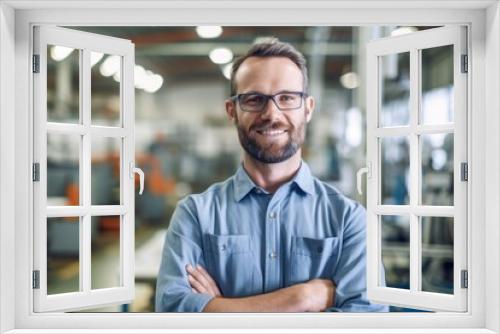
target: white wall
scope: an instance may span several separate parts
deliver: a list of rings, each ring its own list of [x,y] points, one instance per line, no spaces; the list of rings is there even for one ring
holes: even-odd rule
[[[14,198],[13,193],[15,184],[14,161],[14,145],[13,141],[14,135],[14,106],[11,99],[7,100],[5,96],[14,96],[14,88],[10,80],[14,75],[14,10],[0,2],[0,46],[0,50],[0,154],[2,161],[0,168],[0,271],[2,278],[0,288],[0,293],[2,297],[0,303],[0,333],[14,328],[14,293],[14,273],[13,269],[14,240],[5,232],[7,225],[14,221]]]

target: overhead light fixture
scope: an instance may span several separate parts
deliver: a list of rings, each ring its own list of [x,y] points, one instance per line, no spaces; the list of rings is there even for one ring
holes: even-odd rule
[[[100,67],[100,73],[104,76],[106,77],[113,76],[115,73],[120,71],[120,57],[115,55],[106,58]]]
[[[120,71],[118,71],[113,75],[113,79],[117,82],[121,82],[120,81],[121,76]]]
[[[348,89],[354,89],[358,87],[359,85],[359,76],[354,72],[347,72],[340,77],[340,81],[343,87],[344,87]]]
[[[221,26],[196,26],[196,31],[199,37],[208,39],[211,38],[215,38],[219,37],[222,33],[223,30]]]
[[[403,35],[415,32],[419,31],[418,30],[416,27],[412,26],[402,26],[404,27],[399,27],[391,32],[391,36],[396,36]]]
[[[65,47],[61,46],[53,46],[50,51],[51,57],[53,60],[57,61],[61,61],[67,57],[73,52],[74,48]]]
[[[216,48],[210,52],[209,57],[213,63],[218,64],[226,64],[230,62],[233,58],[233,54],[230,49],[224,48]]]
[[[149,73],[148,78],[146,85],[144,88],[145,92],[153,93],[157,91],[162,87],[163,83],[163,79],[160,75],[156,74],[150,74]]]
[[[145,69],[141,66],[139,65],[135,65],[134,68],[134,84],[136,88],[140,89],[144,89],[145,85],[146,85],[147,77]]]
[[[229,80],[231,79],[231,75],[233,63],[231,61],[231,63],[224,65],[222,69],[222,72],[225,78]]]
[[[91,67],[92,67],[98,63],[103,57],[104,55],[103,53],[95,52],[91,52]]]

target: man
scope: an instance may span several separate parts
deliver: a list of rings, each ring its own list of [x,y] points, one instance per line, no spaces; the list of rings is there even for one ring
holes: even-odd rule
[[[301,147],[304,142],[306,125],[311,119],[315,103],[313,98],[307,94],[307,71],[304,57],[290,45],[275,39],[252,46],[246,55],[234,62],[231,79],[231,97],[225,103],[227,115],[236,126],[240,142],[244,150],[242,163],[235,175],[224,182],[213,185],[202,194],[190,195],[179,203],[173,215],[167,232],[157,284],[156,311],[197,312],[232,312],[387,311],[385,306],[372,304],[366,299],[365,226],[365,211],[362,206],[345,197],[334,188],[313,177],[307,165],[301,158]]]

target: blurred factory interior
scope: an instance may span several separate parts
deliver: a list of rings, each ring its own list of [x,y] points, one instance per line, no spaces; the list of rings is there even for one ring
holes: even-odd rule
[[[234,126],[225,118],[224,101],[229,95],[229,73],[232,60],[245,52],[253,42],[263,37],[274,36],[297,47],[307,57],[310,79],[310,92],[317,100],[316,111],[308,127],[304,157],[317,177],[335,186],[348,196],[366,205],[366,198],[356,192],[356,172],[366,163],[366,43],[372,39],[424,29],[415,27],[320,27],[68,27],[75,29],[132,40],[135,45],[135,129],[136,163],[146,174],[144,195],[135,197],[136,257],[136,298],[132,304],[90,310],[102,312],[154,312],[154,290],[164,233],[177,202],[187,194],[203,192],[210,184],[230,177],[239,165],[241,150]],[[79,227],[75,219],[48,218],[48,294],[78,291],[79,263]],[[79,52],[58,46],[48,49],[48,122],[77,122],[79,111],[78,92]],[[448,219],[429,217],[423,220],[423,291],[453,293],[453,222]],[[54,134],[48,136],[48,205],[73,205],[79,202],[80,139]],[[453,205],[453,135],[428,135],[422,142],[423,197],[432,205]],[[120,79],[115,56],[92,53],[92,123],[116,126],[120,119]],[[120,216],[92,217],[92,288],[118,286],[119,236]],[[92,205],[119,204],[120,184],[120,141],[106,138],[92,142]],[[382,256],[388,286],[409,288],[409,221],[403,216],[389,216],[382,220],[383,246]],[[408,202],[408,143],[398,139],[382,143],[383,156],[382,197],[384,203],[402,204]],[[423,101],[444,105],[451,113],[439,116],[428,114],[436,122],[452,120],[453,59],[449,49],[436,48],[435,52],[428,56],[428,74],[423,84]],[[393,110],[407,110],[409,95],[409,60],[402,57],[391,57],[384,65],[384,123],[397,124],[406,116]],[[433,64],[450,63],[451,73],[433,73]]]

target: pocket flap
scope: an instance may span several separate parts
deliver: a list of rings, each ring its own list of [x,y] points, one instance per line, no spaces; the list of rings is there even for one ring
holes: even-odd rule
[[[207,238],[209,242],[210,246],[210,251],[214,253],[224,253],[228,254],[250,252],[251,250],[251,238],[247,235],[219,235],[207,234]]]
[[[320,257],[324,254],[331,254],[337,245],[338,241],[338,237],[330,237],[326,238],[318,239],[304,237],[300,237],[292,236],[292,248],[291,252],[295,254],[305,255],[312,257]]]

